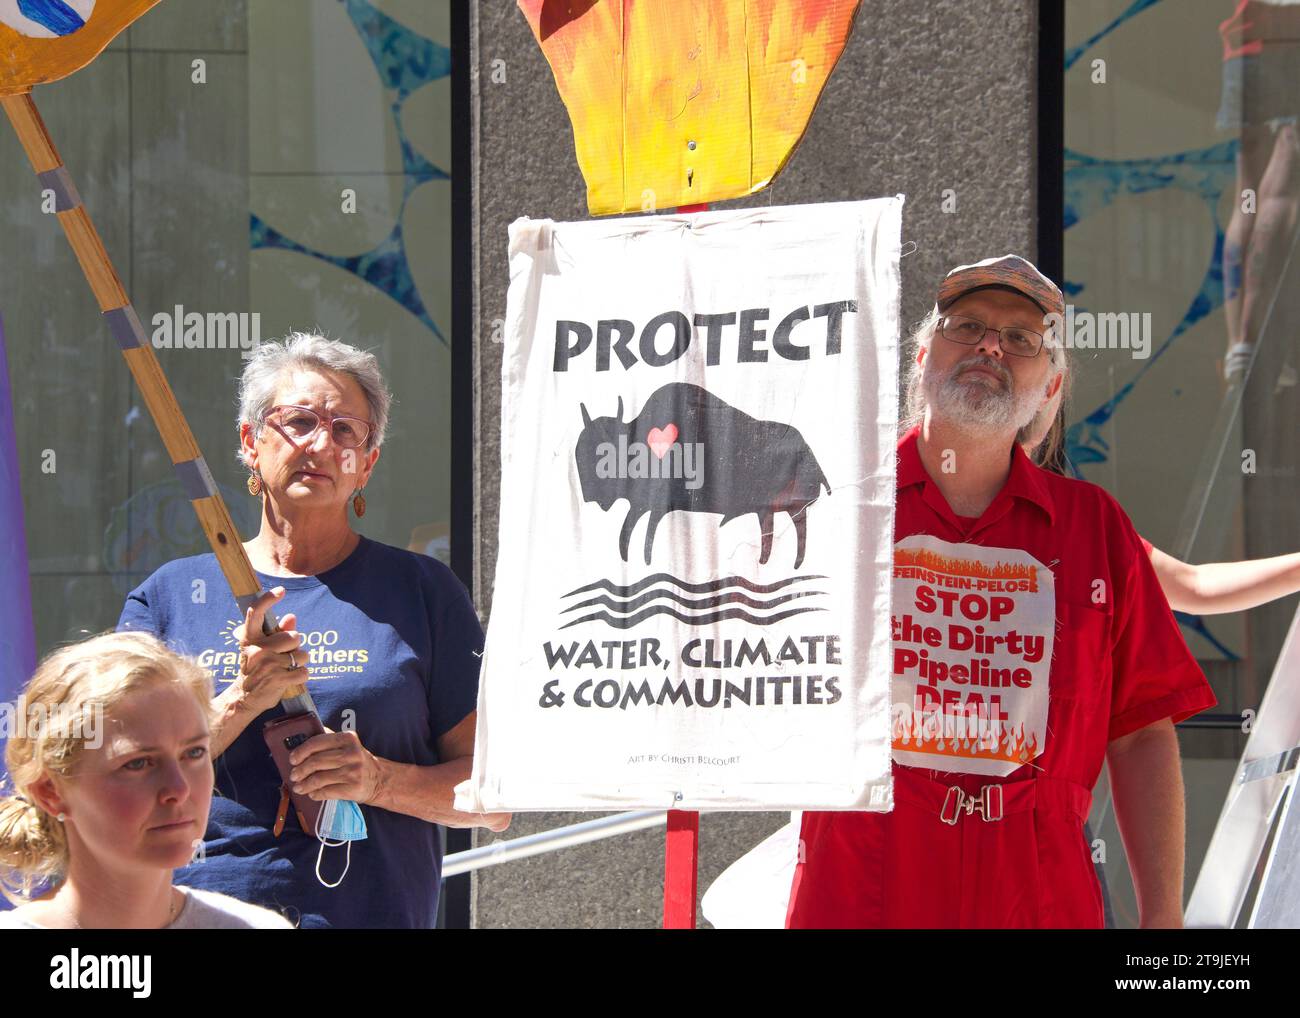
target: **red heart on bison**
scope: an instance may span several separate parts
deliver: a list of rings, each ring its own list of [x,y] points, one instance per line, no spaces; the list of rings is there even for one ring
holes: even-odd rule
[[[671,423],[661,429],[656,427],[649,431],[647,437],[647,444],[657,457],[662,459],[678,437],[678,430],[675,424]]]

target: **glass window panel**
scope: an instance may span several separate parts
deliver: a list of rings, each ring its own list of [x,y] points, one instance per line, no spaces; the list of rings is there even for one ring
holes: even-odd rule
[[[1175,0],[1074,0],[1066,5],[1064,266],[1067,298],[1075,310],[1075,383],[1067,450],[1077,474],[1115,493],[1143,535],[1168,554],[1195,563],[1265,557],[1296,551],[1300,414],[1297,380],[1300,314],[1300,260],[1295,258],[1300,185],[1300,5],[1293,0],[1186,3]],[[1292,596],[1246,613],[1179,617],[1184,634],[1216,690],[1224,715],[1258,707],[1298,600]],[[1183,731],[1189,818],[1188,882],[1194,880],[1246,736],[1238,729]],[[1136,925],[1136,912],[1124,867],[1107,866],[1118,925]],[[1115,858],[1119,839],[1101,787],[1093,819]]]

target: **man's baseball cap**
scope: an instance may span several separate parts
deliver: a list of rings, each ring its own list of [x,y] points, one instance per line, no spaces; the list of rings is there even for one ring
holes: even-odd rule
[[[991,287],[1011,289],[1032,300],[1045,313],[1064,314],[1065,302],[1061,290],[1030,262],[1016,255],[1010,254],[988,259],[970,265],[958,266],[948,273],[940,286],[937,299],[938,310],[943,311],[958,298],[972,291]]]

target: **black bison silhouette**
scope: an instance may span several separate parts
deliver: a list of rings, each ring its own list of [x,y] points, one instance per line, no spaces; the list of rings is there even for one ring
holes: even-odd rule
[[[664,516],[675,511],[722,514],[720,525],[753,512],[761,529],[760,564],[769,561],[776,513],[789,514],[797,536],[796,569],[802,564],[806,548],[808,506],[831,489],[813,453],[799,431],[787,423],[755,419],[697,385],[673,382],[654,391],[633,421],[624,422],[621,397],[614,417],[592,418],[584,404],[581,408],[584,426],[574,451],[583,499],[608,512],[620,497],[631,505],[620,532],[620,555],[627,562],[631,534],[641,516],[649,515],[644,544],[645,563],[650,564],[655,530]]]

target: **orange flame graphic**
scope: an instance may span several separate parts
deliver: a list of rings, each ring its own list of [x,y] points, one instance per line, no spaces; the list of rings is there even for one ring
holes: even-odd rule
[[[991,565],[976,560],[940,555],[927,549],[895,549],[895,568],[916,567],[955,576],[963,576],[987,579],[1024,579],[1030,581],[1029,591],[1037,591],[1037,569],[1034,565],[1017,563],[998,563]]]
[[[1008,761],[1026,763],[1040,755],[1036,735],[1032,734],[1026,740],[1023,721],[1018,728],[999,721],[995,728],[989,719],[944,715],[941,722],[938,715],[932,712],[919,716],[910,712],[894,718],[892,749],[916,753],[928,753],[948,757]]]

